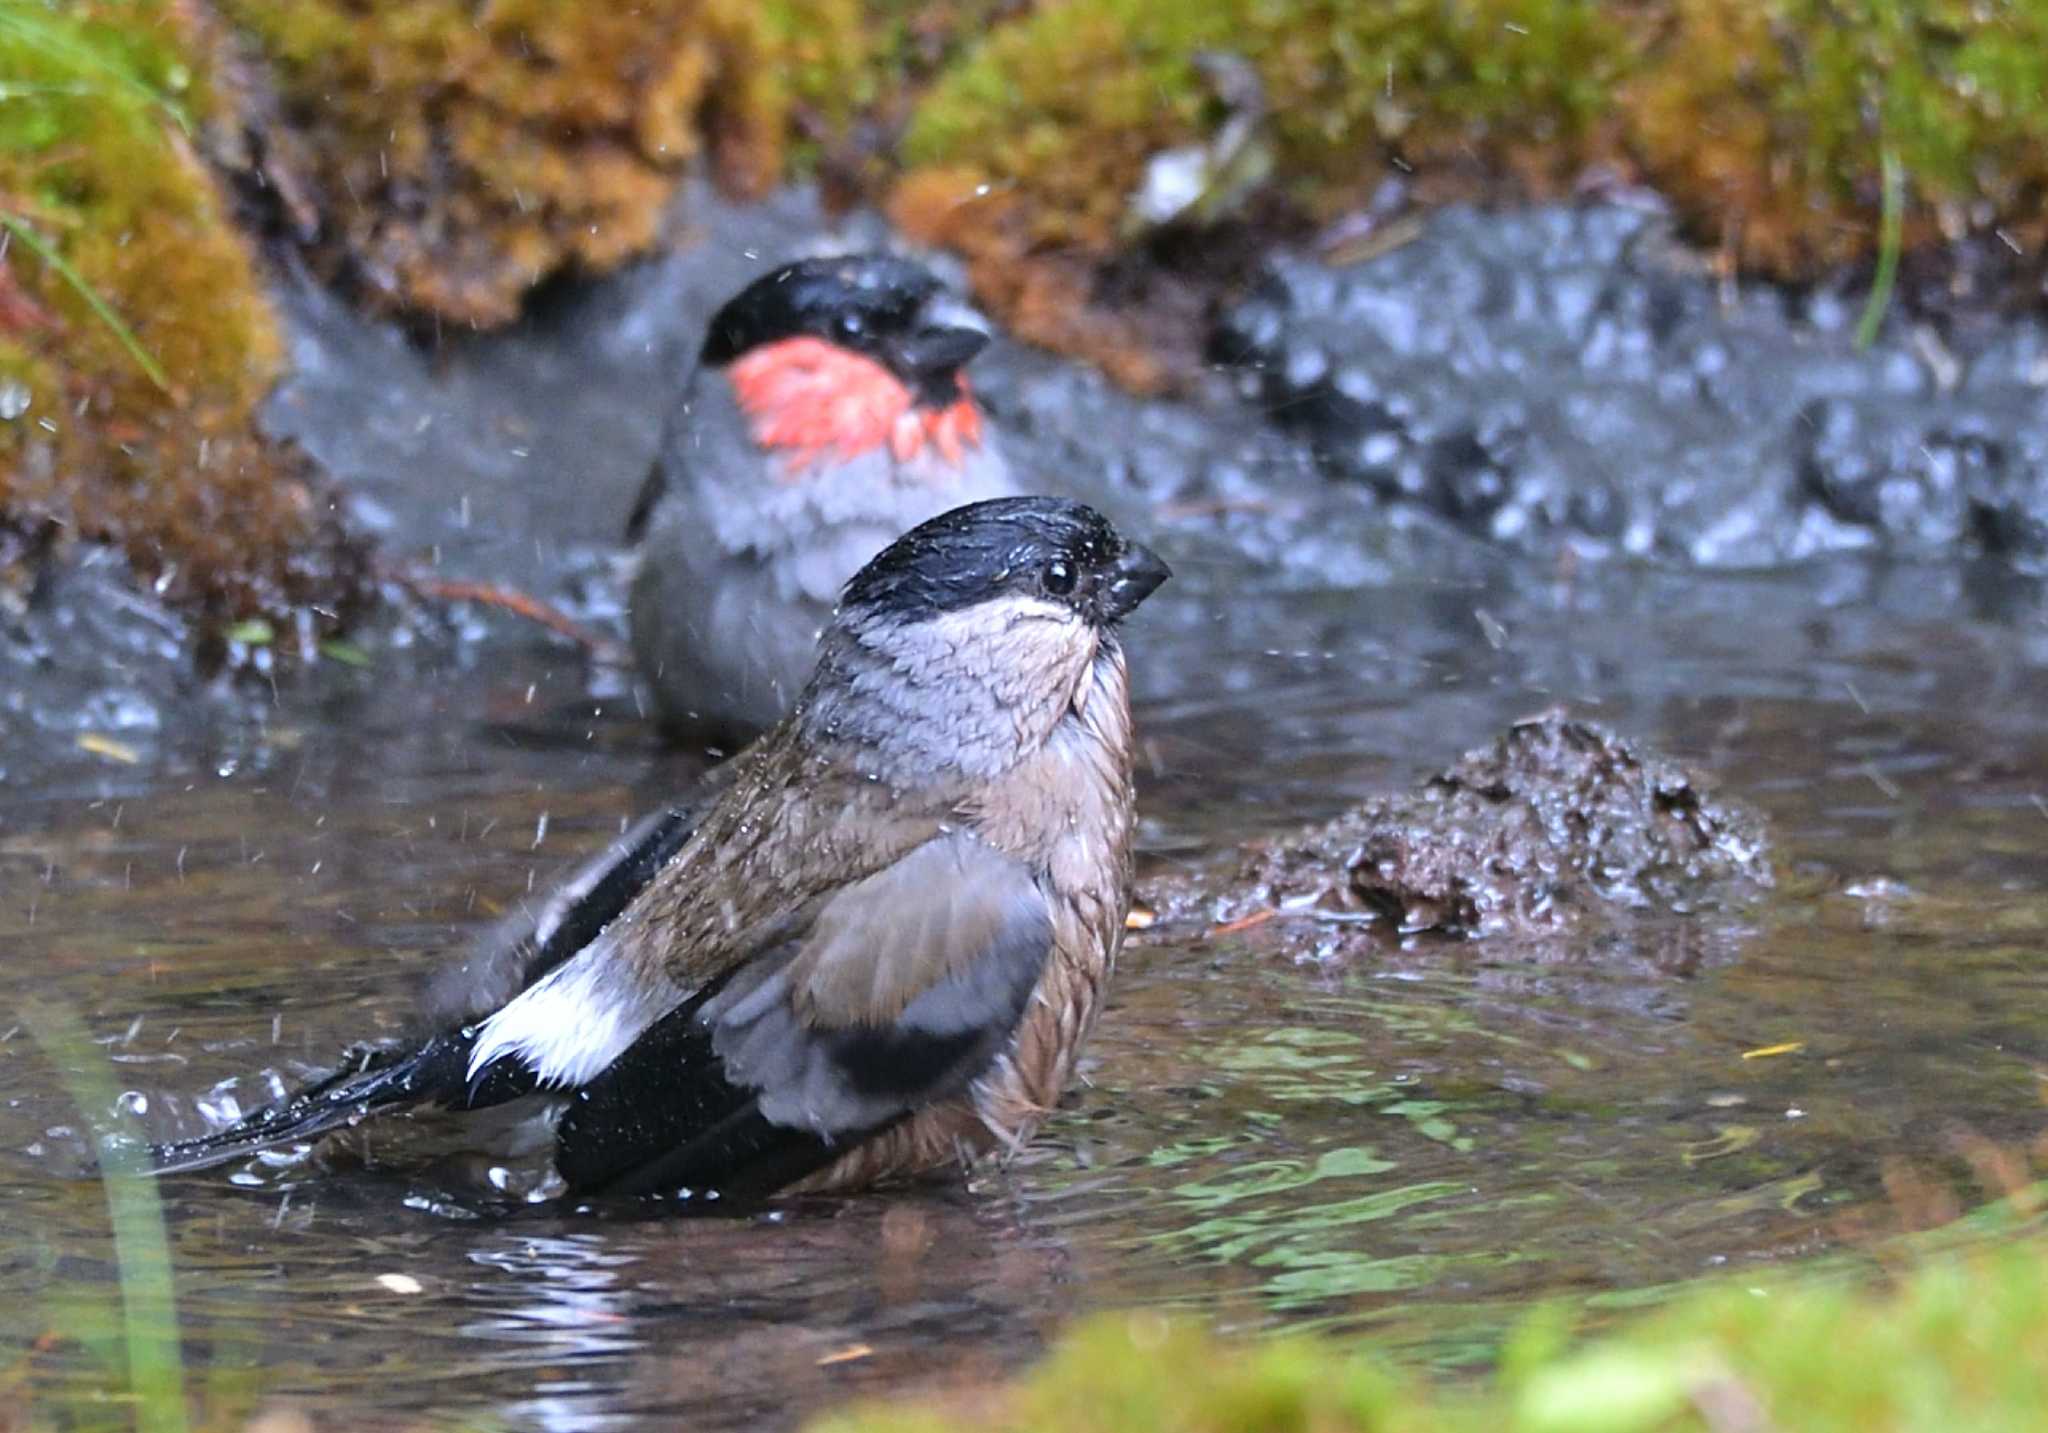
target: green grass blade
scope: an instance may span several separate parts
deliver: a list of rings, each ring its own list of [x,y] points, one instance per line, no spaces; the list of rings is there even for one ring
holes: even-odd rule
[[[59,253],[19,216],[0,210],[0,227],[49,265],[72,287],[113,334],[133,360],[156,387],[168,394],[172,387],[164,370],[148,352],[133,332],[97,291]]]
[[[1857,349],[1867,349],[1875,340],[1888,307],[1895,282],[1902,243],[1904,171],[1895,149],[1887,145],[1881,154],[1881,181],[1882,195],[1880,246],[1875,277],[1854,337]]]
[[[22,1014],[29,1033],[58,1072],[73,1102],[94,1131],[119,1273],[130,1390],[135,1400],[137,1428],[146,1433],[184,1433],[188,1426],[182,1361],[168,1240],[155,1181],[148,1173],[147,1157],[140,1142],[110,1126],[117,1093],[103,1060],[81,1023],[70,1012],[35,999],[23,1001]]]
[[[139,109],[159,108],[188,136],[193,130],[189,119],[175,100],[119,63],[81,40],[73,25],[33,6],[0,2],[0,36],[9,37],[41,58],[62,65],[83,76],[93,77]]]

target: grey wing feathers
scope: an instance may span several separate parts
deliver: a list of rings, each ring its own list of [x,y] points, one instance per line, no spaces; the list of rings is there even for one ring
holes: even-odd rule
[[[919,1105],[954,1094],[983,1070],[1010,1037],[1043,970],[1052,943],[1052,920],[1044,892],[1028,867],[957,830],[935,837],[880,873],[838,891],[822,904],[806,936],[782,959],[765,959],[743,971],[704,1008],[702,1016],[729,1079],[757,1090],[761,1113],[774,1122],[826,1133],[870,1130]]]

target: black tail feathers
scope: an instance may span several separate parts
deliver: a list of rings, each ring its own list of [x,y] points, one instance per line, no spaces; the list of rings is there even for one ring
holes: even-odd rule
[[[503,1061],[472,1082],[467,1068],[475,1034],[466,1029],[434,1037],[416,1047],[361,1051],[334,1073],[279,1102],[217,1132],[151,1147],[153,1166],[158,1174],[204,1169],[258,1151],[307,1140],[354,1123],[380,1111],[428,1103],[469,1110],[501,1103],[532,1091],[532,1080]]]

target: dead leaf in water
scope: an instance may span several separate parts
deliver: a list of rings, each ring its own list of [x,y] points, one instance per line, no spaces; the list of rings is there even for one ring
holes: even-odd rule
[[[141,758],[135,748],[113,738],[96,733],[84,733],[78,736],[76,743],[79,749],[127,765],[137,764]]]

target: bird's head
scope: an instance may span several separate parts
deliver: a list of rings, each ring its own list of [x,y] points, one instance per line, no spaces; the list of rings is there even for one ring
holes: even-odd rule
[[[949,296],[927,268],[886,253],[799,260],[756,279],[724,305],[711,321],[699,359],[703,367],[724,372],[760,446],[785,455],[792,476],[826,458],[847,459],[884,446],[902,463],[928,452],[956,467],[981,440],[981,419],[962,371],[990,339],[978,315]]]
[[[994,630],[1034,621],[1103,632],[1118,623],[1170,576],[1170,569],[1150,550],[1125,538],[1097,510],[1076,501],[1039,496],[994,499],[957,507],[915,527],[874,557],[844,588],[840,616],[853,621],[891,620],[912,625],[964,614]]]
[[[821,665],[804,697],[805,719],[862,742],[914,746],[922,758],[980,771],[1001,770],[1048,738],[1061,721],[1084,709],[1102,682],[1124,680],[1115,628],[1171,574],[1166,564],[1147,548],[1124,537],[1099,512],[1075,501],[1035,496],[991,500],[957,507],[912,529],[876,556],[848,584],[821,646]]]

